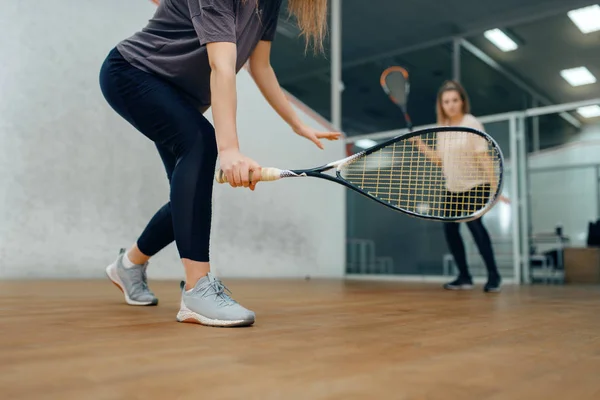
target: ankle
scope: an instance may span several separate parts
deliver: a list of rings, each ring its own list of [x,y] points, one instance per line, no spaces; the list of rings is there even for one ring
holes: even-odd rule
[[[181,259],[184,266],[186,279],[185,286],[185,291],[192,289],[196,285],[198,281],[206,276],[210,271],[210,262],[201,262],[195,261],[188,259]]]
[[[207,274],[200,276],[192,275],[194,276],[188,276],[186,273],[185,287],[185,291],[188,291],[194,288],[198,282],[199,281]]]
[[[125,252],[125,256],[135,265],[141,265],[145,264],[149,261],[150,257],[141,252],[141,251],[135,243],[129,250]]]
[[[129,269],[133,268],[137,266],[137,264],[132,261],[129,257],[127,253],[128,252],[125,252],[122,257],[121,261],[122,265],[125,269]]]

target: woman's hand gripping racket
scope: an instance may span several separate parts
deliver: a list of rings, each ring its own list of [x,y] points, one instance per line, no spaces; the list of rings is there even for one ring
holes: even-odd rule
[[[398,136],[348,157],[325,165],[309,169],[296,169],[294,170],[262,167],[260,181],[275,181],[283,178],[310,177],[320,178],[343,185],[381,204],[409,215],[430,220],[447,221],[467,221],[478,218],[488,211],[497,201],[501,184],[496,185],[489,190],[472,191],[460,198],[448,194],[441,164],[421,151],[414,144],[416,140],[434,149],[437,134],[452,133],[446,137],[446,141],[474,138],[485,141],[487,145],[486,158],[490,162],[482,169],[481,163],[471,162],[465,158],[466,165],[473,165],[472,169],[467,171],[470,177],[483,177],[488,178],[492,173],[496,182],[502,182],[503,158],[499,146],[489,135],[474,129],[463,127],[438,127],[411,132]],[[222,170],[217,170],[215,178],[218,183],[228,182]],[[335,174],[326,174],[327,171],[335,171]]]

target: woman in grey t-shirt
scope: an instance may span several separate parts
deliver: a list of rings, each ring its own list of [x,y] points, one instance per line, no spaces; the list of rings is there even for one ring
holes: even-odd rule
[[[122,251],[114,262],[106,268],[107,276],[123,291],[127,303],[133,305],[155,305],[158,301],[147,285],[146,274],[147,260],[175,240],[185,270],[186,281],[181,284],[182,298],[177,320],[215,326],[239,326],[254,324],[254,313],[241,306],[227,294],[225,286],[210,272],[209,253],[212,190],[217,156],[231,186],[254,189],[257,182],[249,180],[249,175],[260,176],[260,165],[240,152],[237,136],[236,117],[236,74],[247,61],[252,76],[265,98],[294,131],[322,148],[321,139],[336,140],[340,133],[318,132],[302,123],[293,110],[279,85],[269,60],[282,0],[161,0],[156,12],[143,29],[117,44],[104,61],[100,73],[100,86],[107,101],[116,112],[155,144],[165,166],[170,185],[170,200],[152,218],[134,245],[126,251]],[[289,9],[296,16],[301,32],[321,50],[327,15],[327,0],[289,0]],[[202,114],[211,106],[215,128]]]

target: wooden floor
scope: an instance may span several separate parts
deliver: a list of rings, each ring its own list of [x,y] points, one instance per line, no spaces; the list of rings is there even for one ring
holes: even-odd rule
[[[489,296],[478,290],[462,293],[441,291],[438,285],[397,283],[310,281],[225,281],[239,301],[257,313],[257,323],[251,328],[213,328],[174,322],[179,303],[178,282],[151,282],[161,302],[157,307],[127,307],[114,285],[101,281],[26,282],[0,282],[0,399],[396,399],[545,399],[600,399],[600,289],[596,287],[506,287],[502,293]]]

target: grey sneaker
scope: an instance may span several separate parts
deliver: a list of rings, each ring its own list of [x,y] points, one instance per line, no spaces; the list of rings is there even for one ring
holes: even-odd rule
[[[143,265],[135,266],[131,268],[124,268],[122,261],[125,249],[121,249],[119,255],[115,261],[105,269],[108,277],[124,294],[126,302],[130,305],[142,306],[157,305],[158,301],[154,294],[148,287],[146,274],[147,264]]]
[[[255,320],[255,313],[243,307],[228,295],[229,290],[212,273],[208,273],[208,275],[199,280],[193,289],[188,292],[185,291],[185,282],[181,282],[182,295],[180,309],[177,315],[177,321],[195,323],[211,326],[227,327],[252,325]]]

